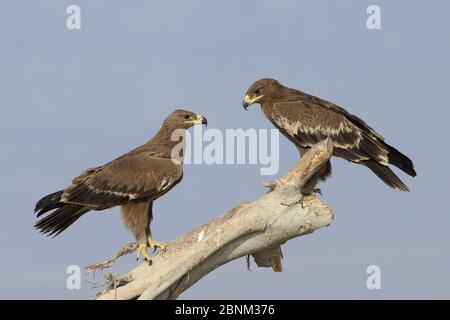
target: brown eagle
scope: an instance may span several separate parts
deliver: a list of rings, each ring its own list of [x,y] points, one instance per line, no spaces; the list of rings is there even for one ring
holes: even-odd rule
[[[243,103],[244,108],[256,103],[260,104],[264,114],[281,133],[296,145],[301,155],[305,153],[311,146],[328,137],[334,142],[334,150],[333,155],[367,167],[384,182],[391,187],[403,191],[409,191],[408,187],[398,178],[388,165],[392,164],[411,176],[416,176],[413,163],[409,158],[385,142],[383,137],[358,117],[348,112],[337,105],[301,91],[289,88],[282,85],[274,79],[266,78],[254,82],[247,91]],[[331,164],[329,160],[310,180],[303,191],[306,195],[313,192],[318,181],[326,179],[331,173]]]
[[[104,165],[88,169],[73,179],[71,183],[66,189],[51,194],[44,197],[36,204],[35,211],[38,217],[50,211],[55,210],[34,224],[42,233],[55,236],[61,233],[84,214],[92,210],[98,211],[121,205],[122,216],[125,226],[133,233],[139,245],[138,258],[141,255],[150,262],[150,257],[147,253],[147,247],[164,250],[166,245],[151,238],[150,224],[152,220],[152,205],[154,201],[166,193],[181,181],[183,176],[182,159],[182,153],[179,159],[172,155],[174,149],[181,141],[172,138],[173,132],[178,129],[180,133],[178,137],[184,141],[184,131],[195,124],[207,124],[207,120],[202,116],[186,110],[176,110],[165,119],[159,131],[150,141]]]

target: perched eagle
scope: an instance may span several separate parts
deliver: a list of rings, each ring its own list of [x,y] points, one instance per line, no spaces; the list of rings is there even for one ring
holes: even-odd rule
[[[276,80],[267,78],[254,82],[247,91],[243,103],[244,108],[256,103],[260,104],[263,112],[273,125],[279,129],[282,134],[295,144],[302,156],[312,145],[328,137],[334,142],[334,150],[333,155],[367,167],[389,186],[402,191],[409,191],[408,187],[400,180],[387,165],[392,164],[411,176],[416,176],[413,163],[409,158],[385,142],[384,138],[357,116],[351,114],[342,108],[334,104],[303,92],[283,86]],[[318,181],[326,179],[331,173],[331,164],[329,160],[309,181],[303,192],[308,195],[313,192]]]
[[[35,211],[38,217],[49,211],[55,210],[36,223],[35,227],[45,234],[56,236],[62,232],[84,214],[92,210],[98,211],[121,205],[124,224],[134,235],[139,245],[138,257],[141,255],[150,262],[150,258],[147,252],[147,247],[165,249],[165,245],[156,241],[151,237],[150,224],[152,220],[152,205],[154,201],[169,191],[182,180],[183,173],[182,162],[182,154],[178,160],[172,154],[174,147],[181,142],[172,138],[173,132],[178,129],[181,134],[177,136],[184,140],[184,131],[195,124],[207,124],[207,120],[203,116],[184,110],[176,110],[165,119],[161,128],[155,136],[145,144],[104,165],[88,169],[73,179],[71,183],[66,189],[51,194],[44,197],[36,204]]]

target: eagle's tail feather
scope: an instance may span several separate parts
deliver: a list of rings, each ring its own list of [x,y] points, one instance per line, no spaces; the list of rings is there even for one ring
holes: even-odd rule
[[[45,213],[49,211],[60,207],[64,204],[59,201],[61,201],[61,197],[64,191],[65,190],[60,190],[62,191],[55,192],[44,197],[40,200],[37,203],[35,207],[34,212],[38,212],[37,217],[38,217]]]
[[[389,167],[382,165],[377,162],[373,160],[367,160],[359,162],[367,167],[384,182],[391,187],[395,189],[398,189],[402,191],[409,191],[408,187],[401,181]]]
[[[411,159],[410,159],[395,148],[391,146],[386,144],[387,149],[388,147],[389,153],[388,155],[389,163],[397,167],[409,175],[413,177],[417,176],[416,175],[416,171],[414,169],[414,165]]]
[[[72,224],[85,213],[91,209],[81,205],[69,204],[62,203],[58,209],[47,216],[41,219],[35,224],[35,228],[39,229],[43,233],[54,237],[58,235],[62,232],[68,227]]]

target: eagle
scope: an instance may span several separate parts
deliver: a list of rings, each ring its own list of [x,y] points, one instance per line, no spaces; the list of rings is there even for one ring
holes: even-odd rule
[[[150,226],[153,216],[153,202],[165,194],[181,181],[183,176],[183,148],[176,153],[174,148],[185,140],[185,131],[193,125],[202,124],[207,125],[206,117],[189,111],[179,109],[170,114],[164,121],[160,129],[153,138],[143,145],[134,149],[127,153],[104,165],[87,169],[73,179],[67,188],[48,195],[39,200],[34,209],[38,217],[48,213],[36,223],[35,227],[43,233],[52,236],[57,236],[88,211],[100,211],[120,205],[124,225],[129,229],[136,239],[138,246],[137,258],[141,256],[146,260],[151,262],[150,256],[146,253],[148,248],[165,250],[166,245],[153,239],[151,233]],[[177,133],[177,140],[172,134]]]
[[[260,104],[263,113],[276,128],[289,140],[295,144],[301,156],[315,144],[324,139],[331,138],[334,144],[333,155],[368,168],[390,187],[403,191],[409,191],[409,189],[389,167],[389,165],[395,166],[412,177],[416,176],[413,162],[405,155],[387,143],[384,138],[360,118],[350,113],[335,104],[304,92],[284,86],[274,79],[264,78],[253,83],[246,92],[243,102],[243,106],[246,110],[251,104]],[[331,164],[329,160],[306,184],[302,192],[307,195],[319,190],[314,187],[321,180],[326,180],[331,174]]]

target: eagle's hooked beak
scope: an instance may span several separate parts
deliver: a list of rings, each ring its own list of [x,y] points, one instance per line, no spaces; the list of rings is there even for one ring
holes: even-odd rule
[[[205,124],[203,125],[207,126],[207,119],[203,116],[199,114],[196,114],[196,119],[192,120],[186,121],[187,124],[194,124],[192,125],[201,124]]]
[[[205,124],[203,125],[207,126],[207,119],[204,117],[200,115],[197,116],[201,118],[201,124]]]
[[[253,98],[248,95],[246,95],[243,101],[243,108],[246,110],[251,105],[259,101],[263,96],[263,95],[258,96],[254,97]]]

